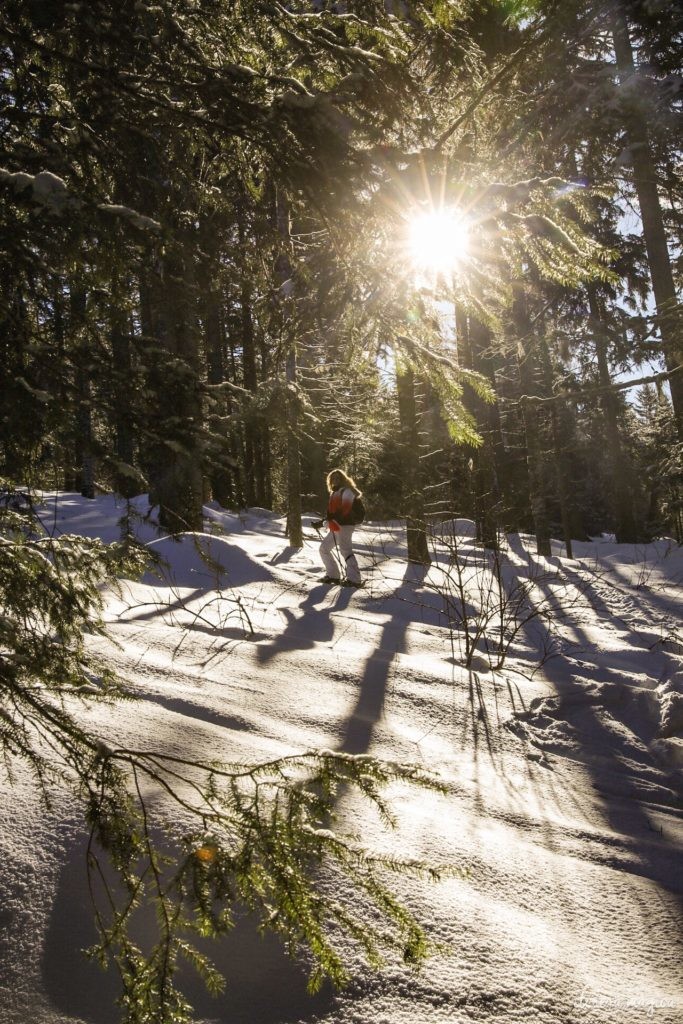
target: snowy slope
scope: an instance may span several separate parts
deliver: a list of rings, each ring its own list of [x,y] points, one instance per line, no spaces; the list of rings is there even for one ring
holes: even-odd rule
[[[157,537],[151,521],[137,527],[160,559],[160,572],[109,596],[107,614],[115,644],[91,640],[141,698],[136,702],[90,712],[101,734],[199,757],[249,761],[325,746],[436,768],[449,789],[445,796],[397,788],[391,796],[401,824],[389,834],[347,794],[340,812],[371,848],[465,867],[468,873],[433,884],[400,877],[396,888],[439,947],[419,975],[392,961],[380,975],[367,970],[351,947],[354,981],[346,991],[305,995],[305,971],[285,958],[276,940],[260,940],[248,918],[212,953],[229,980],[225,995],[212,1000],[192,977],[187,988],[200,1020],[225,1023],[420,1024],[459,1021],[537,1022],[683,1020],[683,946],[681,931],[683,808],[683,653],[680,611],[683,552],[662,541],[643,549],[602,542],[577,545],[576,561],[534,559],[529,538],[511,537],[504,568],[506,580],[535,578],[534,600],[565,609],[550,635],[535,618],[517,635],[502,670],[491,672],[481,644],[468,671],[461,666],[462,629],[450,629],[443,594],[451,585],[446,556],[425,575],[401,560],[405,542],[400,524],[367,525],[357,533],[368,585],[361,592],[318,585],[319,572],[313,531],[302,552],[287,549],[281,519],[260,509],[238,516],[207,506],[206,534],[185,536],[181,542]],[[84,879],[84,834],[77,807],[59,793],[49,812],[41,808],[28,780],[19,774],[13,787],[3,780],[0,829],[0,1020],[9,1024],[108,1024],[115,1021],[116,978],[86,961],[80,951],[95,939]],[[115,540],[122,509],[112,497],[47,496],[45,517],[57,529]],[[450,524],[471,583],[483,565],[466,522]]]

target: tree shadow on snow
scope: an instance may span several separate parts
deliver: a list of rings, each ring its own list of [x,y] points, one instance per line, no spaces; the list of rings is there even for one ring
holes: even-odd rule
[[[257,662],[264,664],[286,651],[301,650],[314,647],[318,643],[331,642],[334,637],[335,625],[331,617],[333,613],[339,612],[348,607],[352,594],[351,588],[340,588],[332,592],[334,596],[330,602],[321,604],[331,593],[329,586],[322,584],[313,588],[307,597],[299,606],[300,615],[287,608],[279,609],[288,621],[285,627],[270,643],[258,645],[256,653]]]
[[[179,987],[194,1008],[193,1019],[208,1019],[219,1024],[283,1024],[313,1020],[329,1012],[334,1003],[334,991],[327,985],[315,996],[308,995],[306,967],[288,957],[278,937],[272,934],[259,935],[254,917],[245,913],[238,917],[233,931],[216,942],[190,936],[190,941],[209,957],[226,979],[226,991],[214,998],[208,993],[202,980],[189,965],[182,963],[176,976]],[[121,1013],[115,1002],[121,994],[120,978],[114,967],[104,971],[83,952],[97,941],[93,910],[86,883],[85,838],[81,835],[67,849],[45,938],[42,962],[42,976],[47,995],[56,1011],[68,1019],[75,1018],[88,1024],[119,1024]],[[143,949],[150,948],[155,939],[154,914],[148,908],[138,913],[134,924],[135,939]]]
[[[382,716],[389,680],[396,655],[406,651],[405,640],[409,619],[391,616],[384,624],[376,649],[367,659],[359,685],[358,696],[354,707],[342,728],[341,752],[355,754],[363,754],[369,751],[375,729]],[[400,600],[404,591],[410,591],[411,597],[414,590],[424,579],[428,571],[427,567],[408,563],[402,582],[392,596]]]
[[[275,566],[276,565],[285,564],[291,561],[293,557],[301,553],[301,548],[287,546],[279,551],[271,558],[267,559],[267,564]]]
[[[600,650],[573,614],[565,623],[583,657],[591,656],[591,663],[577,666],[561,656],[550,659],[542,667],[542,676],[556,690],[556,696],[532,702],[529,709],[516,713],[513,723],[520,723],[520,729],[512,729],[545,754],[577,760],[585,767],[606,823],[621,837],[630,856],[626,870],[651,879],[674,892],[683,893],[683,865],[674,845],[651,822],[651,811],[672,812],[678,817],[683,806],[683,795],[673,773],[660,763],[648,748],[657,735],[657,717],[647,692],[620,681],[625,670],[633,667],[633,652]],[[537,624],[531,622],[527,631],[531,643],[538,641]],[[545,599],[551,596],[547,584],[538,582]],[[596,594],[585,595],[590,606],[595,608]],[[612,682],[606,689],[595,684]],[[656,669],[657,658],[652,658],[652,668]]]

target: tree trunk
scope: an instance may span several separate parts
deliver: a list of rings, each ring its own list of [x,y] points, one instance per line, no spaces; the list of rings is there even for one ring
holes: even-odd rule
[[[264,504],[264,466],[261,418],[253,408],[247,408],[244,422],[244,451],[246,504],[250,506]],[[244,386],[253,396],[257,392],[258,382],[252,308],[252,289],[249,269],[243,261],[240,270],[240,291],[242,358],[243,380]],[[244,212],[239,205],[237,213],[240,248],[243,254],[246,250],[247,236]],[[288,230],[288,225],[282,224],[283,229]]]
[[[113,307],[111,313],[111,340],[113,371],[113,414],[115,438],[115,451],[118,462],[115,472],[115,489],[124,497],[129,498],[139,492],[138,478],[133,468],[134,456],[134,431],[132,403],[130,397],[132,379],[132,365],[130,325],[120,309]]]
[[[75,424],[75,483],[82,496],[91,499],[95,498],[95,471],[93,445],[90,351],[83,334],[86,320],[86,292],[78,286],[71,286],[69,295],[70,333],[73,340],[75,375],[76,409]]]
[[[150,310],[154,349],[147,351],[147,383],[153,405],[151,416],[152,437],[149,472],[152,492],[159,507],[159,523],[169,533],[202,530],[202,480],[199,435],[202,419],[199,377],[199,344],[193,297],[191,255],[186,248],[179,248],[164,255],[160,268],[150,276]]]
[[[294,325],[288,311],[289,298],[283,295],[283,328],[286,341],[286,363],[285,368],[287,388],[286,406],[287,410],[286,437],[287,465],[287,509],[286,534],[292,547],[299,548],[303,547],[300,444],[299,438],[297,390],[298,386],[296,341],[294,335]],[[290,244],[290,224],[289,205],[285,195],[280,190],[276,197],[276,212],[277,226],[281,241],[281,248],[276,267],[276,281],[281,285],[291,278]]]
[[[644,237],[667,370],[671,373],[670,386],[679,439],[683,441],[683,351],[680,327],[681,309],[678,303],[657,185],[657,172],[650,143],[646,120],[632,101],[625,114],[635,186],[640,207]],[[612,31],[620,81],[622,85],[630,84],[633,90],[636,73],[626,14],[622,3],[615,6],[612,24]]]
[[[419,435],[414,373],[410,367],[401,369],[397,368],[397,391],[400,423],[404,455],[403,468],[403,497],[406,503],[407,537],[408,560],[428,565],[431,561],[426,533],[424,498],[421,478],[419,456]]]
[[[153,271],[142,273],[139,279],[140,313],[141,336],[140,341],[141,367],[145,383],[151,395],[154,382],[154,366],[159,356],[159,349],[155,340],[155,327],[153,313]],[[159,503],[155,488],[155,479],[154,462],[155,456],[162,457],[156,436],[157,422],[159,415],[156,400],[148,401],[144,405],[142,427],[142,441],[139,453],[140,463],[148,484],[148,498],[150,506],[155,506]]]
[[[59,369],[56,387],[57,401],[62,421],[56,431],[58,439],[58,450],[56,454],[62,473],[62,486],[65,491],[75,490],[73,443],[72,432],[69,425],[71,421],[66,347],[65,298],[62,278],[56,277],[52,294],[53,316],[53,334],[57,363]]]
[[[271,468],[271,445],[270,428],[264,415],[261,419],[260,449],[261,457],[262,475],[257,476],[257,504],[268,509],[273,509],[273,498]],[[260,338],[259,347],[262,379],[267,379],[269,368],[269,352],[265,335],[262,331]]]
[[[495,550],[499,549],[500,509],[500,492],[496,462],[496,449],[500,453],[502,445],[497,403],[493,405],[486,403],[475,393],[469,392],[468,404],[483,438],[483,444],[473,452],[472,458],[474,475],[476,533],[477,539],[485,549]],[[471,320],[469,324],[467,354],[470,361],[462,364],[467,368],[475,370],[488,377],[494,387],[495,381],[493,369],[485,353],[490,346],[491,338],[490,331],[479,321]]]
[[[556,489],[560,507],[561,520],[567,558],[573,559],[572,534],[571,527],[570,498],[563,446],[560,439],[560,433],[558,406],[557,402],[550,402],[551,429],[553,452],[553,462],[555,473]],[[551,361],[547,343],[544,337],[540,346],[546,394],[551,394],[553,385],[553,374]]]
[[[27,329],[23,286],[11,261],[5,261],[0,271],[0,393],[2,397],[2,419],[0,423],[0,449],[2,453],[0,472],[12,482],[28,482],[31,468],[29,455],[36,426],[37,411],[35,401],[26,388],[17,382],[26,380],[27,356],[29,333]]]
[[[298,410],[295,392],[290,392],[287,399],[288,413],[287,446],[287,519],[286,532],[291,546],[297,548],[303,547],[303,537],[302,518],[300,445],[297,427]],[[292,340],[287,356],[286,367],[286,379],[289,386],[295,389],[297,380],[296,346]]]
[[[207,364],[207,379],[209,384],[219,384],[226,380],[224,327],[222,312],[222,292],[213,282],[214,266],[208,265],[205,272],[207,280],[202,297],[203,314],[204,342]],[[230,507],[235,496],[232,480],[235,460],[229,449],[229,440],[223,428],[219,426],[213,428],[212,455],[208,469],[208,488],[205,481],[204,492],[210,490],[211,495],[221,506]],[[230,415],[232,403],[229,395],[214,400],[220,413]]]
[[[542,412],[538,404],[521,400],[525,431],[531,508],[538,554],[547,557],[551,556],[551,543],[547,493],[547,476],[546,453],[543,442]],[[539,375],[533,348],[532,328],[526,306],[526,298],[519,284],[512,311],[517,347],[521,388],[523,396],[539,396]]]
[[[628,463],[621,440],[618,418],[618,401],[616,395],[610,388],[612,382],[609,370],[607,351],[607,340],[600,303],[595,287],[591,284],[588,288],[588,293],[592,332],[595,346],[600,386],[605,388],[602,397],[602,406],[611,476],[612,504],[613,508],[616,539],[618,543],[636,543],[639,539],[633,508],[633,491],[628,482]]]

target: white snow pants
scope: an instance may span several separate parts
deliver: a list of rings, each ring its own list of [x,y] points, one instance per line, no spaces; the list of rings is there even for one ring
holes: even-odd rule
[[[339,562],[345,571],[346,577],[351,583],[360,584],[361,578],[358,564],[352,548],[352,538],[354,525],[342,526],[338,532],[330,530],[321,542],[319,552],[327,575],[333,578],[340,578]],[[339,561],[335,560],[335,553]]]

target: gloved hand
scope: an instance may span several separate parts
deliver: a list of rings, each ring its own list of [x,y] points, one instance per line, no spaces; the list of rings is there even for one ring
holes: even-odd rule
[[[322,528],[325,522],[322,518],[317,520],[312,520],[311,525],[314,529],[318,529]]]

